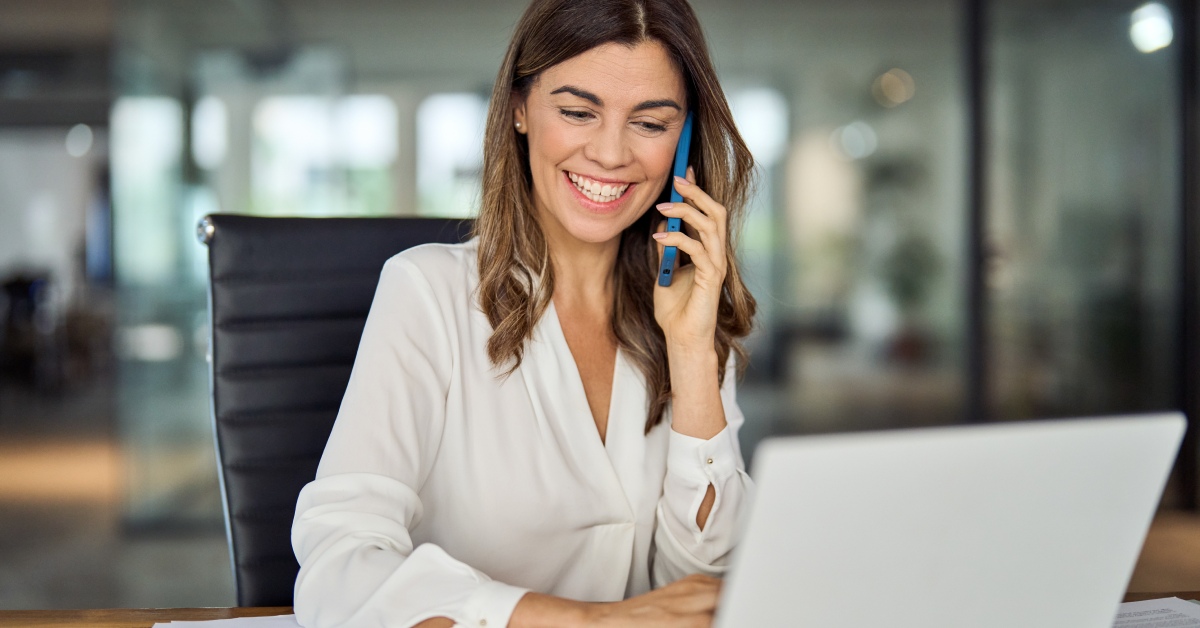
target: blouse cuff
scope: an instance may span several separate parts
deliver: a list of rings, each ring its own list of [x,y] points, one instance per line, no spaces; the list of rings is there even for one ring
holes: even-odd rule
[[[529,590],[495,581],[489,581],[481,584],[468,598],[463,607],[464,621],[455,625],[464,628],[503,628],[508,625],[511,615],[519,601]]]
[[[720,486],[724,481],[735,474],[737,470],[737,456],[736,443],[728,425],[722,431],[707,440],[684,435],[673,430],[670,431],[667,466],[668,473],[681,479],[687,484],[694,487]]]

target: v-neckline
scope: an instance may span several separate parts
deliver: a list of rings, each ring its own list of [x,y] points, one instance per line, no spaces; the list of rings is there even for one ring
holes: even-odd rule
[[[617,345],[612,368],[609,393],[605,419],[605,435],[601,435],[588,401],[586,388],[583,383],[582,376],[578,364],[566,338],[565,331],[553,300],[551,300],[546,315],[552,317],[558,338],[562,341],[562,345],[566,350],[572,370],[570,374],[574,382],[578,382],[578,395],[570,395],[583,401],[583,411],[586,416],[592,419],[596,437],[607,452],[613,426],[614,408],[617,395],[622,356],[621,347]]]
[[[547,429],[560,434],[575,457],[597,481],[620,488],[611,498],[621,497],[614,505],[630,513],[642,496],[646,439],[643,428],[648,396],[640,378],[619,347],[615,362],[606,438],[601,442],[590,411],[577,366],[567,344],[556,310],[552,301],[535,330],[526,363],[519,368],[539,420],[547,422]],[[587,417],[586,430],[581,417]]]

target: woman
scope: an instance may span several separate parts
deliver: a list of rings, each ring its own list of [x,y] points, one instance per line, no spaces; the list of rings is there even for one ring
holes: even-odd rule
[[[734,400],[734,365],[746,364],[738,338],[747,334],[755,306],[737,273],[729,234],[744,205],[752,161],[732,122],[694,14],[684,0],[535,0],[518,25],[495,86],[486,131],[482,206],[473,240],[461,246],[429,245],[400,253],[385,265],[349,386],[316,477],[299,496],[292,541],[301,565],[295,596],[296,615],[305,626],[443,626],[708,625],[712,615],[733,529],[750,484],[738,452],[736,430],[743,420]],[[696,116],[689,180],[670,180],[674,151],[688,110]],[[654,284],[662,246],[675,246],[691,260],[665,289]],[[663,216],[683,219],[686,233],[662,233]],[[686,202],[660,204],[673,184]]]

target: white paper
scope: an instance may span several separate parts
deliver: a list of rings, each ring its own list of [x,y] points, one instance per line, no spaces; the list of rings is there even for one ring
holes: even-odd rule
[[[1177,598],[1173,597],[1152,600],[1124,603],[1120,605],[1114,628],[1200,628],[1200,606]]]
[[[154,624],[153,628],[299,628],[294,615],[283,615],[279,616],[251,617],[201,621],[175,621]]]

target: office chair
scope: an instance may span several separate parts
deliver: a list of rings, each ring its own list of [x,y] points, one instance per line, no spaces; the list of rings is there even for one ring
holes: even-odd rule
[[[418,244],[434,242],[453,243],[467,238],[470,221],[426,218],[276,218],[213,214],[200,221],[198,237],[208,246],[209,264],[210,366],[213,419],[226,524],[239,606],[291,606],[298,566],[290,544],[290,528],[299,491],[312,480],[347,384],[362,331],[383,263],[395,253]]]

